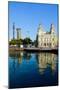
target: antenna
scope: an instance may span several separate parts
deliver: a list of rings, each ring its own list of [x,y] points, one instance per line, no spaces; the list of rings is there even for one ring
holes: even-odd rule
[[[15,38],[15,23],[13,23],[13,41]]]

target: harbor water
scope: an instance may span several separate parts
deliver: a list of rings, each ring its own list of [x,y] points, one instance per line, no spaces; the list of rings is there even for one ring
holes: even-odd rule
[[[49,86],[53,86],[58,85],[58,54],[45,52],[24,52],[26,51],[22,52],[18,51],[19,52],[9,52],[9,62],[8,60],[9,66],[9,88],[19,88],[30,87],[34,87]]]

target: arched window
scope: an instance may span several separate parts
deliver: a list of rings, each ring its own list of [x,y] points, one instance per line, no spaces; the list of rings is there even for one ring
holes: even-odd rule
[[[44,46],[46,46],[46,43],[44,43]]]

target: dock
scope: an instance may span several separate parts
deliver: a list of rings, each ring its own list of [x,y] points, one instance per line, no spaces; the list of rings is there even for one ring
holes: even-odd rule
[[[58,49],[56,48],[20,48],[16,47],[12,48],[13,47],[9,48],[9,51],[20,51],[33,52],[53,52],[58,53]]]

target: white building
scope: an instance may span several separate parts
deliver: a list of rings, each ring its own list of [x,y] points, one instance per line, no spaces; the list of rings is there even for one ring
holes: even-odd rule
[[[38,46],[39,47],[47,48],[45,47],[49,48],[53,48],[57,47],[58,43],[57,35],[56,35],[54,26],[55,25],[51,24],[50,31],[49,32],[45,32],[42,27],[41,24],[40,24],[38,28],[37,38],[38,36],[37,40]]]

